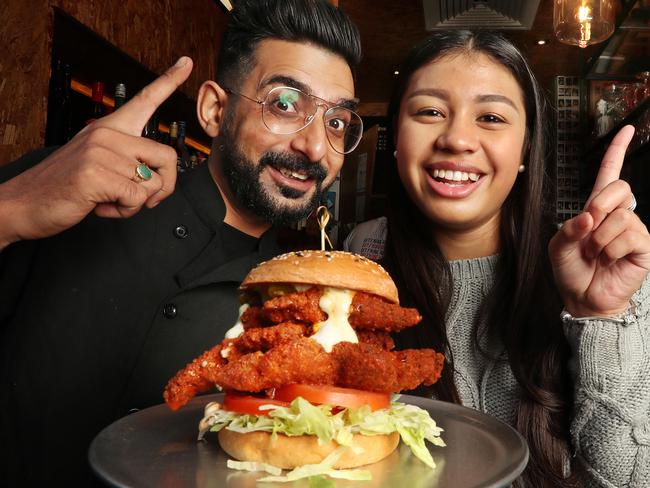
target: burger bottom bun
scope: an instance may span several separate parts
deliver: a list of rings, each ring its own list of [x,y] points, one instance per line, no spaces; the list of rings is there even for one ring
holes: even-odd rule
[[[222,449],[231,456],[241,461],[252,461],[261,462],[285,469],[292,469],[302,465],[319,463],[340,445],[334,441],[319,445],[317,436],[298,436],[292,437],[279,434],[273,439],[271,433],[263,432],[238,433],[224,428],[219,431],[218,438]],[[358,434],[353,435],[353,446],[361,448],[357,454],[351,449],[346,450],[334,465],[335,469],[344,469],[353,468],[377,462],[383,459],[393,452],[399,443],[399,435],[396,431],[390,434],[369,436]]]

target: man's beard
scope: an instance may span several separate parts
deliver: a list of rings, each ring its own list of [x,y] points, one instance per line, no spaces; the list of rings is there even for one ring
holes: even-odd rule
[[[324,197],[327,191],[327,187],[323,188],[323,182],[327,176],[327,170],[319,163],[315,163],[304,157],[289,153],[267,152],[262,155],[257,165],[243,154],[236,145],[233,138],[228,134],[223,133],[221,148],[221,168],[230,188],[238,203],[265,221],[275,224],[285,225],[294,223],[307,217],[318,205]],[[270,165],[277,170],[284,169],[299,172],[314,180],[314,192],[311,198],[299,206],[286,206],[277,197],[273,197],[260,182],[260,176],[265,167]],[[301,198],[305,193],[293,188],[282,186],[277,186],[284,199],[295,200]]]

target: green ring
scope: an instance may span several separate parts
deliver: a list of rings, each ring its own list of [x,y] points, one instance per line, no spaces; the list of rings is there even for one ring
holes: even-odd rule
[[[152,172],[150,168],[144,163],[139,163],[136,168],[136,175],[144,181],[149,181],[152,177]]]

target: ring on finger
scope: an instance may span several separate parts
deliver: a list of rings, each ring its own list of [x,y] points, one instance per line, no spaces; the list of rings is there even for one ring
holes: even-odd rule
[[[135,168],[135,172],[134,181],[139,182],[147,181],[151,179],[153,174],[151,169],[144,163],[140,162]]]
[[[632,194],[631,193],[632,200],[630,204],[626,207],[628,210],[633,211],[636,209],[637,203],[635,196]]]

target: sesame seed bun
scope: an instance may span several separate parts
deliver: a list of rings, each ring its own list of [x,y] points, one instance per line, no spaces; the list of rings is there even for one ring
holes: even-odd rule
[[[290,437],[279,433],[274,440],[271,433],[257,431],[248,433],[239,433],[224,428],[219,431],[218,435],[219,443],[225,452],[238,460],[262,462],[285,469],[290,469],[308,464],[315,464],[320,462],[340,445],[334,441],[320,445],[317,437],[312,435]],[[390,434],[366,436],[361,434],[354,434],[352,444],[356,449],[347,449],[334,465],[334,469],[347,469],[378,462],[392,453],[398,445],[400,437],[396,431]]]
[[[365,292],[382,297],[393,303],[399,303],[397,289],[389,274],[378,264],[360,255],[339,251],[314,251],[310,250],[287,253],[260,264],[249,273],[240,286],[240,290],[244,291],[252,289],[261,285],[285,283],[327,286]]]

